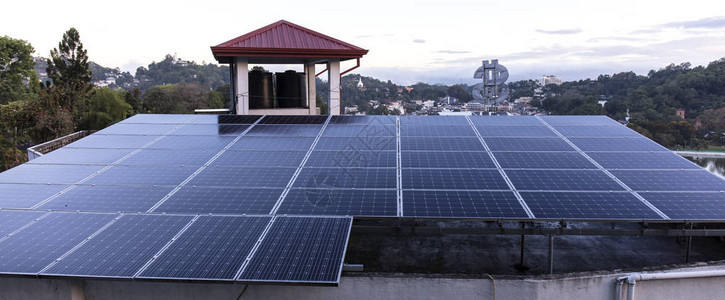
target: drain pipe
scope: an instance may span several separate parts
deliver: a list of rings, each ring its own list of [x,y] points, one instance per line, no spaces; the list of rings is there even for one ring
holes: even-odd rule
[[[628,276],[618,277],[616,284],[615,299],[620,300],[621,298],[622,286],[626,281],[627,285],[627,300],[634,300],[634,294],[635,286],[637,281],[657,280],[678,279],[703,278],[708,277],[720,277],[725,276],[725,270],[711,270],[709,271],[674,272],[664,273],[632,274]]]

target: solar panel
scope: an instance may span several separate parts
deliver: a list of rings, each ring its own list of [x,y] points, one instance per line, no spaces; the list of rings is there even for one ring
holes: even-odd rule
[[[572,127],[554,126],[556,130],[560,132],[563,136],[568,137],[640,137],[640,135],[634,131],[623,126],[615,125],[617,126],[609,126],[587,127]]]
[[[489,116],[471,116],[470,119],[474,125],[479,126],[494,126],[498,127],[505,126],[546,126],[535,117],[525,116],[517,117],[513,118],[511,117]]]
[[[150,148],[159,149],[202,149],[221,150],[233,141],[235,138],[231,136],[165,136],[152,145]]]
[[[714,175],[705,170],[614,170],[610,172],[623,182],[633,190],[638,191],[725,191],[725,180]]]
[[[170,165],[193,166],[202,166],[220,151],[216,149],[196,150],[198,149],[142,149],[133,155],[122,161],[122,164],[131,165]]]
[[[570,141],[583,151],[670,151],[654,142],[648,139],[639,137],[622,137],[620,138],[570,138]]]
[[[396,139],[392,137],[321,137],[316,145],[315,150],[340,150],[373,151],[389,151],[396,150]]]
[[[446,116],[400,116],[401,125],[420,125],[425,126],[458,125],[462,125],[464,126],[469,124],[465,118]]]
[[[444,152],[429,152],[407,151],[401,151],[401,166],[405,168],[497,168],[487,152],[454,152],[450,151]]]
[[[294,217],[277,217],[266,236],[244,271],[238,279],[240,281],[291,282],[303,282],[325,284],[333,284],[338,282],[341,272],[342,264],[351,225],[351,218]]]
[[[109,222],[117,216],[110,214],[61,213],[52,213],[4,240],[0,244],[0,274],[36,274]]]
[[[371,115],[363,116],[349,116],[337,115],[331,117],[329,124],[367,125],[368,124],[372,125],[376,124],[381,125],[387,124],[388,125],[396,125],[396,117],[391,115],[385,115],[375,116]]]
[[[495,152],[494,155],[502,168],[540,169],[596,169],[596,166],[593,164],[582,155],[577,152]]]
[[[181,184],[186,178],[196,171],[197,167],[183,166],[159,166],[139,165],[125,166],[117,165],[110,168],[84,182],[86,184],[111,185],[168,185],[173,186]]]
[[[271,217],[244,217],[222,216],[201,216],[165,251],[156,259],[137,278],[182,279],[201,279],[232,280],[265,228]]]
[[[103,166],[89,165],[63,165],[41,164],[24,164],[0,173],[0,183],[39,183],[44,184],[48,183],[57,184],[74,184],[87,177],[94,174],[103,168]]]
[[[298,167],[301,163],[306,153],[305,151],[238,151],[226,151],[213,162],[214,165],[233,166],[261,166],[284,167]]]
[[[342,151],[313,151],[305,164],[306,167],[338,167],[342,168],[371,167],[397,167],[397,153],[393,151]]]
[[[555,126],[621,126],[618,122],[606,116],[592,116],[588,115],[586,116],[540,116],[540,118],[549,124]]]
[[[496,126],[492,127],[482,126],[478,126],[476,127],[482,137],[558,137],[555,133],[547,127],[539,126],[526,126],[528,127],[520,126],[510,127]]]
[[[438,189],[442,190],[451,189],[481,190],[485,189],[496,190],[508,190],[509,188],[504,179],[501,175],[498,170],[480,169],[402,169],[402,179],[403,189]]]
[[[189,213],[196,214],[200,213],[229,214],[268,214],[272,209],[282,193],[283,188],[231,188],[209,187],[182,187],[161,205],[153,211],[155,212],[174,213]]]
[[[301,116],[286,116],[272,115],[268,115],[263,118],[258,124],[323,124],[327,120],[328,116],[317,115]]]
[[[396,127],[389,125],[337,125],[329,124],[326,128],[322,135],[324,137],[373,137],[396,137]]]
[[[296,188],[289,191],[276,214],[303,215],[335,215],[364,216],[397,216],[397,191],[393,189],[389,190],[339,189],[320,189]]]
[[[454,138],[440,137],[401,137],[401,150],[428,151],[485,151],[485,149],[481,143],[480,140],[474,137],[469,138],[467,137]]]
[[[491,151],[574,151],[575,149],[568,144],[563,139],[557,138],[504,138],[488,137],[484,139]]]
[[[698,192],[643,192],[639,194],[664,213],[671,219],[678,220],[712,220],[721,219],[725,212],[725,192],[716,192],[712,193]]]
[[[280,137],[316,137],[319,133],[322,127],[323,126],[317,125],[256,125],[245,135],[250,136]]]
[[[637,220],[648,219],[652,220],[661,219],[659,215],[630,193],[624,192],[520,192],[522,197],[536,217],[542,219],[635,219]]]
[[[278,187],[285,188],[292,176],[295,172],[296,168],[264,167],[242,167],[220,166],[209,166],[192,179],[187,185],[192,186],[221,187],[246,187],[273,188]]]
[[[145,212],[172,190],[174,187],[134,186],[101,186],[81,185],[73,188],[39,207],[38,209],[80,211],[109,212]]]
[[[147,262],[188,223],[193,218],[188,216],[149,215],[125,215],[94,237],[49,268],[41,273],[45,275],[122,277],[131,277]]]
[[[110,126],[106,128],[95,133],[97,135],[143,135],[156,136],[163,135],[173,130],[178,128],[182,128],[183,126],[179,124],[145,124],[125,123],[121,123],[114,126]]]
[[[303,168],[292,187],[309,188],[352,188],[356,189],[361,188],[377,188],[381,189],[388,188],[396,188],[397,175],[396,169],[392,168]]]
[[[194,118],[193,123],[198,124],[253,124],[263,116],[256,115],[222,115],[214,116],[210,115],[206,116],[204,115],[199,115],[195,120]]]
[[[223,136],[236,136],[240,134],[246,130],[250,125],[224,124],[188,124],[169,134],[174,135],[201,135],[214,136],[218,135]]]
[[[43,163],[48,164],[110,164],[120,159],[129,154],[135,150],[129,149],[93,149],[71,148],[61,148],[28,162],[34,164],[39,164]]]
[[[234,150],[302,150],[307,151],[315,140],[314,138],[306,138],[286,137],[280,138],[258,137],[249,137],[245,136],[238,140],[230,149]]]
[[[443,191],[439,190],[421,191],[403,190],[403,198],[404,216],[428,217],[462,218],[529,218],[512,191]]]
[[[603,167],[607,169],[700,169],[700,167],[679,155],[669,152],[656,152],[652,153],[644,152],[589,152],[588,155]]]
[[[470,125],[460,126],[462,125],[432,126],[418,126],[413,125],[409,126],[401,126],[401,136],[417,136],[440,137],[475,137],[475,134]]]
[[[517,170],[506,170],[506,174],[510,179],[517,190],[566,191],[572,191],[576,190],[587,191],[620,191],[625,189],[603,172],[599,170]]]
[[[170,114],[137,114],[119,122],[119,124],[134,123],[166,124],[181,124],[189,122],[195,120],[197,120],[201,117],[212,117],[216,118],[216,116],[202,116],[192,115]]]
[[[46,212],[32,211],[8,211],[0,210],[0,241],[9,234],[29,224],[34,220],[44,215]]]
[[[27,184],[0,184],[0,208],[29,208],[58,193],[68,187],[68,185]]]
[[[137,149],[149,144],[159,137],[158,135],[101,135],[93,134],[70,144],[64,147],[71,148],[100,148],[133,149]]]

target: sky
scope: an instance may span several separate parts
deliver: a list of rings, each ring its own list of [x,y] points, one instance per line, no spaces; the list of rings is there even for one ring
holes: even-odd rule
[[[672,63],[690,62],[695,67],[725,57],[725,1],[616,0],[534,1],[439,0],[397,1],[286,1],[211,0],[141,1],[41,1],[9,1],[3,4],[4,12],[0,18],[0,34],[27,41],[35,48],[35,55],[46,57],[70,27],[76,27],[91,60],[107,67],[117,67],[134,74],[137,67],[162,60],[167,53],[199,63],[215,63],[210,47],[283,19],[369,50],[355,73],[406,85],[418,82],[453,84],[457,83],[474,84],[473,73],[483,60],[496,59],[509,70],[509,81],[539,78],[543,75],[555,75],[566,81],[584,79],[625,71],[646,75],[649,70],[662,68]],[[352,67],[354,62],[343,62],[342,69]]]

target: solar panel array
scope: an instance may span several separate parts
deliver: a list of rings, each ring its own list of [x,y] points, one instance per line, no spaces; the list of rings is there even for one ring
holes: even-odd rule
[[[92,277],[332,284],[338,282],[353,217],[458,218],[492,220],[597,220],[620,221],[695,220],[725,221],[725,181],[605,116],[490,117],[382,116],[261,116],[137,115],[0,175],[0,273]]]

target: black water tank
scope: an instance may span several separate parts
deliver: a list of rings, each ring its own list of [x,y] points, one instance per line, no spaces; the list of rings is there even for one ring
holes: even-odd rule
[[[291,108],[306,107],[306,98],[305,73],[299,73],[289,70],[283,73],[279,72],[275,74],[276,78],[276,85],[278,108]]]
[[[273,88],[272,73],[259,70],[254,70],[249,72],[249,109],[261,109],[274,108],[273,103]]]

